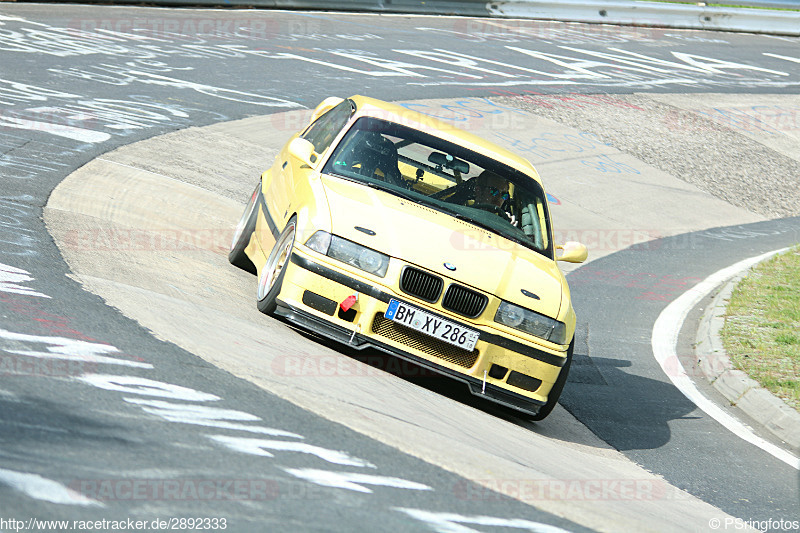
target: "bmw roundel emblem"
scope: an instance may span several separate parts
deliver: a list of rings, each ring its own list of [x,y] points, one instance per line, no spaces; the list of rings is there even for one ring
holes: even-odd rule
[[[454,271],[456,270],[456,266],[449,262],[445,262],[444,265],[444,267],[450,271]]]

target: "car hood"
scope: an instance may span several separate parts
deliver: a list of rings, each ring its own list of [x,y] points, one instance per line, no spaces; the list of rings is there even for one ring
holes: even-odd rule
[[[333,233],[391,256],[551,317],[557,317],[561,305],[562,289],[565,279],[554,261],[486,230],[441,212],[385,192],[343,179],[321,175],[330,209]],[[376,234],[372,235],[355,228],[363,228]],[[523,290],[539,297],[526,296]],[[457,269],[452,272],[444,264]]]

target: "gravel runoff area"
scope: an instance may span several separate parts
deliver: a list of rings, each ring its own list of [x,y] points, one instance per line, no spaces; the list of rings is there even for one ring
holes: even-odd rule
[[[538,95],[491,98],[499,104],[512,106],[598,136],[603,142],[648,164],[672,175],[734,205],[769,218],[800,215],[800,161],[791,158],[729,127],[696,113],[656,101],[644,94],[584,96]],[[697,95],[702,102],[703,95]]]

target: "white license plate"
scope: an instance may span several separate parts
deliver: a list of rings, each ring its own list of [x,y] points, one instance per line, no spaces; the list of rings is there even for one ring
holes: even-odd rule
[[[459,324],[427,312],[394,299],[391,299],[387,310],[384,316],[386,318],[423,333],[469,351],[473,350],[479,337],[479,332],[465,327]]]

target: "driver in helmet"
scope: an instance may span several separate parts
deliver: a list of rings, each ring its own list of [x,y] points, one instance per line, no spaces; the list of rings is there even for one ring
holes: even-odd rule
[[[462,205],[490,212],[505,218],[512,225],[516,226],[516,217],[514,216],[510,193],[510,186],[509,181],[498,174],[489,170],[483,170],[479,175],[450,188],[433,195],[434,198],[443,199],[448,202]]]
[[[474,200],[473,207],[492,212],[503,217],[513,226],[517,226],[517,221],[512,211],[510,199],[509,182],[496,173],[485,169],[481,174],[471,180],[473,182]]]
[[[488,170],[484,170],[481,174],[474,178],[474,201],[476,205],[484,205],[502,208],[504,203],[510,198],[508,181],[497,174]]]

